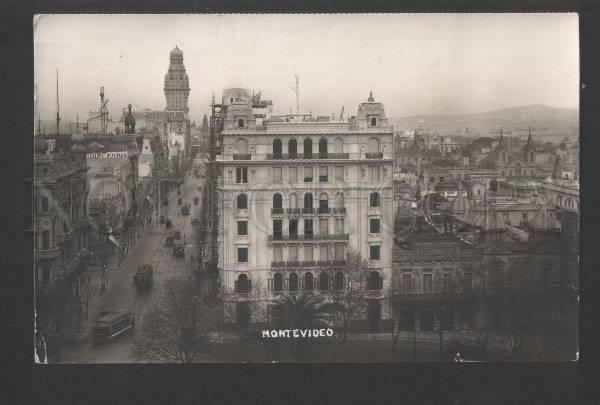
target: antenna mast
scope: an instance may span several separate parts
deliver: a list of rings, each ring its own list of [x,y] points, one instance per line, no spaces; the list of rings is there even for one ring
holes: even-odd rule
[[[58,73],[58,69],[56,69],[56,94],[57,106],[56,125],[56,134],[59,135],[60,112],[59,101],[59,90]]]
[[[38,114],[38,135],[42,135],[41,122],[41,116],[42,115]]]
[[[295,74],[295,77],[296,87],[292,88],[292,89],[296,94],[296,115],[298,118],[299,114],[299,100],[300,96],[299,81],[299,74]]]

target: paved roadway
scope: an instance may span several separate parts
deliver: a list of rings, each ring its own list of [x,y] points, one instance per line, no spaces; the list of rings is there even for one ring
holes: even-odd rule
[[[62,362],[86,363],[117,363],[134,361],[131,348],[135,335],[142,325],[146,316],[158,302],[164,282],[168,278],[191,270],[191,256],[198,257],[198,253],[194,244],[196,233],[191,224],[191,217],[199,215],[199,206],[193,205],[193,196],[201,197],[198,188],[201,180],[186,174],[181,195],[183,201],[191,204],[190,216],[176,216],[181,206],[177,206],[178,195],[176,189],[170,194],[168,207],[162,206],[162,214],[173,222],[173,228],[169,231],[161,224],[157,230],[154,217],[153,224],[147,226],[142,236],[136,242],[119,268],[110,270],[108,278],[108,286],[103,296],[95,295],[89,309],[89,316],[84,337],[75,347],[64,348]],[[133,332],[119,337],[112,342],[104,345],[94,345],[91,340],[91,323],[100,316],[100,309],[115,310],[128,308],[134,311],[136,324]],[[133,283],[133,278],[139,264],[152,264],[154,268],[154,281],[152,290],[144,293],[138,293]],[[171,249],[165,246],[165,238],[175,229],[180,230],[186,241],[186,254],[184,258],[172,256]]]

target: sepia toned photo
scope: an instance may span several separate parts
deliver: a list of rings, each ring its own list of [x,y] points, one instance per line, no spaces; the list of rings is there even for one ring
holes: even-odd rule
[[[578,14],[390,14],[36,15],[34,19],[34,176],[31,180],[33,207],[35,335],[32,342],[36,363],[269,363],[273,362],[342,363],[570,362],[579,360],[579,57]]]

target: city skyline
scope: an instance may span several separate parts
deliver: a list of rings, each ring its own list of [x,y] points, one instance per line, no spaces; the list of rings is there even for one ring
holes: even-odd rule
[[[343,106],[347,116],[355,113],[351,109],[372,90],[376,99],[385,103],[387,116],[394,117],[427,114],[452,114],[477,113],[519,105],[540,104],[566,108],[578,108],[578,23],[576,14],[530,14],[524,15],[436,14],[430,15],[379,14],[375,15],[145,15],[70,15],[37,16],[34,22],[35,49],[36,119],[39,114],[44,121],[53,119],[56,113],[56,68],[60,76],[60,106],[63,122],[87,119],[88,111],[99,108],[99,87],[104,85],[110,113],[117,117],[129,102],[139,109],[162,110],[165,104],[161,83],[168,63],[168,52],[177,45],[184,52],[184,63],[190,77],[190,118],[198,122],[206,112],[213,90],[218,100],[224,87],[243,87],[262,92],[264,98],[273,100],[276,113],[295,112],[294,73],[300,74],[300,111],[317,115],[339,114]],[[153,27],[168,25],[158,37]],[[305,28],[309,18],[312,28],[309,32]]]

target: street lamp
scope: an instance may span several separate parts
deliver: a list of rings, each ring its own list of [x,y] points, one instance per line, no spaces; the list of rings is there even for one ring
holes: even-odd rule
[[[443,351],[443,316],[445,308],[446,307],[442,304],[440,310],[439,331],[439,355],[440,361],[442,361]]]

